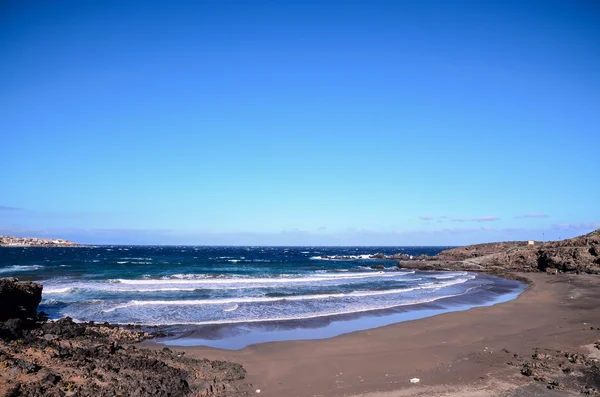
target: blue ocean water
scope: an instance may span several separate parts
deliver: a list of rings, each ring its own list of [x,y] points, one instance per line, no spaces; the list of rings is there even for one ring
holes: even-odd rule
[[[397,268],[394,260],[368,259],[371,254],[382,253],[388,255],[397,253],[433,255],[449,247],[242,247],[138,246],[99,246],[80,248],[0,248],[0,277],[14,276],[26,280],[34,280],[44,285],[41,309],[53,319],[69,316],[76,320],[166,326],[213,326],[294,321],[345,316],[361,313],[370,313],[400,308],[406,311],[424,304],[460,297],[479,296],[496,288],[499,279],[467,272],[423,272]],[[322,259],[322,255],[350,257],[343,260]],[[514,292],[515,284],[502,292]],[[383,265],[385,269],[371,269],[377,265]]]

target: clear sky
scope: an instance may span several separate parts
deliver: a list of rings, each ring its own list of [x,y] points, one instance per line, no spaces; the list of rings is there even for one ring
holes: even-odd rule
[[[600,3],[592,0],[497,1],[361,0],[139,2],[99,1],[13,1],[0,1],[0,234],[62,237],[85,243],[276,245],[451,245],[500,240],[566,238],[600,228]]]

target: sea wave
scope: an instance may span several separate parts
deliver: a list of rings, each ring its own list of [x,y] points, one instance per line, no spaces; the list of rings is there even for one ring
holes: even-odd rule
[[[50,306],[54,306],[58,305],[69,304],[73,302],[65,302],[55,299],[46,299],[41,302],[41,305]],[[92,305],[103,304],[107,302],[105,300],[97,299],[87,299],[89,300],[78,301],[77,304],[84,305]]]
[[[441,275],[433,276],[434,279],[448,279],[453,278],[459,276],[464,276],[468,274],[467,272],[457,272],[455,273],[445,274]]]
[[[150,324],[145,324],[152,326],[187,325],[219,325],[232,324],[255,323],[278,322],[282,321],[301,320],[328,317],[377,311],[391,309],[398,307],[415,305],[434,302],[443,299],[465,295],[470,292],[471,288],[460,293],[437,296],[424,299],[418,299],[400,303],[396,303],[375,307],[354,308],[349,310],[343,310],[309,314],[305,315],[286,316],[262,318],[224,319],[200,321],[156,321]],[[132,322],[119,322],[117,321],[113,324],[128,324]]]
[[[51,280],[44,282],[43,294],[48,295],[87,292],[136,293],[169,292],[188,292],[204,290],[234,290],[276,288],[287,286],[334,285],[351,285],[365,282],[369,283],[384,280],[413,283],[422,279],[405,277],[412,275],[415,271],[400,272],[395,270],[394,272],[360,273],[341,272],[329,273],[319,273],[315,275],[300,277],[294,275],[284,274],[274,277],[207,278],[159,279],[150,278],[146,275],[143,279],[114,279],[99,281],[64,281],[57,283]],[[432,280],[431,284],[435,284]]]
[[[340,293],[318,294],[290,296],[272,297],[260,296],[262,297],[241,297],[218,299],[184,300],[133,300],[106,310],[103,312],[111,312],[116,310],[133,306],[188,306],[211,305],[276,302],[283,301],[297,301],[320,300],[335,298],[347,298],[366,297],[404,293],[417,290],[426,289],[439,289],[449,286],[463,283],[471,279],[469,278],[465,278],[455,280],[451,282],[439,283],[433,283],[430,285],[420,285],[415,287],[372,291],[354,291],[346,293]]]
[[[124,284],[138,285],[159,284],[252,284],[275,283],[301,283],[325,281],[331,279],[341,279],[382,278],[391,278],[399,276],[410,273],[406,272],[385,272],[381,271],[376,273],[367,272],[359,273],[351,273],[319,274],[315,276],[300,276],[282,275],[275,277],[263,277],[259,278],[253,277],[206,278],[192,279],[113,279],[109,280],[109,282]]]
[[[358,255],[336,255],[318,256],[314,256],[310,257],[310,259],[315,260],[333,260],[337,261],[350,260],[355,260],[376,259],[371,257],[376,254],[360,254]]]
[[[202,290],[196,287],[185,288],[171,287],[163,287],[140,289],[142,288],[120,288],[122,289],[107,288],[106,284],[88,285],[90,284],[77,287],[54,287],[56,288],[48,287],[43,290],[43,294],[60,294],[75,293],[83,291],[104,291],[120,293],[145,293],[168,292],[189,292]]]
[[[13,265],[15,266],[10,266],[3,268],[0,269],[0,273],[1,273],[24,272],[34,270],[38,270],[43,268],[43,266],[39,265]]]
[[[44,287],[43,289],[43,293],[46,294],[60,294],[72,292],[76,289],[75,288],[69,287],[48,288]]]
[[[336,273],[323,273],[319,274],[319,277],[330,278],[371,278],[379,276],[386,277],[397,277],[405,275],[414,274],[416,271],[398,271],[390,272],[378,271],[377,273],[367,272],[346,273],[342,274]],[[347,271],[347,269],[340,269],[344,271]],[[341,270],[335,269],[336,272]]]

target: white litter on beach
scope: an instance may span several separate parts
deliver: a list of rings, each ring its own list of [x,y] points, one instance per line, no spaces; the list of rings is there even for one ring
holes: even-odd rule
[[[261,391],[261,389],[258,389],[257,388],[256,393],[260,393]]]
[[[412,383],[416,383],[420,382],[420,379],[418,378],[414,378],[410,379],[411,384]]]

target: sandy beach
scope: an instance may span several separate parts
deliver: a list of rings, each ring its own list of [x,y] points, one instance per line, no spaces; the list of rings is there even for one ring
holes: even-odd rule
[[[554,275],[528,273],[518,275],[530,279],[531,285],[518,299],[492,306],[445,314],[321,340],[277,342],[254,345],[235,351],[222,350],[204,347],[170,347],[191,357],[236,361],[243,365],[249,375],[243,382],[252,384],[251,391],[260,389],[260,396],[352,396],[359,395],[372,397],[397,396],[558,396],[600,389],[600,379],[587,371],[594,358],[600,358],[600,351],[594,345],[600,338],[600,277],[591,275]],[[530,377],[520,373],[531,365],[534,369]],[[587,363],[581,362],[576,353],[586,354]],[[162,348],[161,344],[148,343],[144,346]],[[411,383],[412,378],[419,378],[419,383]]]

